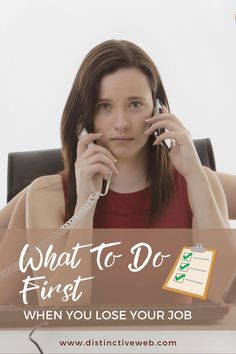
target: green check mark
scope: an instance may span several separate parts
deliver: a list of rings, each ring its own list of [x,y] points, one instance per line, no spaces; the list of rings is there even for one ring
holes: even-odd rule
[[[175,281],[180,282],[182,282],[184,277],[185,277],[185,274],[177,274],[175,277]]]
[[[183,258],[183,260],[186,260],[191,257],[193,253],[192,252],[188,253],[186,253],[188,252],[184,253]]]
[[[182,271],[190,265],[190,263],[188,263],[180,265],[180,270]]]

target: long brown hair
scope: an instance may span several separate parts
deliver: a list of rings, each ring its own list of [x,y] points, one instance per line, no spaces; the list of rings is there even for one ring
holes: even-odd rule
[[[68,182],[67,186],[66,219],[70,218],[73,215],[77,200],[76,189],[75,170],[74,165],[76,160],[76,156],[78,135],[85,127],[89,133],[93,131],[93,127],[96,105],[98,98],[101,80],[105,75],[110,74],[121,68],[136,68],[146,75],[149,81],[154,102],[157,97],[165,106],[169,108],[168,102],[164,87],[157,69],[154,63],[144,50],[131,42],[124,40],[108,40],[96,46],[86,55],[79,69],[73,84],[65,106],[61,122],[61,131],[62,153]],[[169,198],[171,185],[171,175],[170,160],[168,155],[160,145],[154,148],[152,144],[154,140],[153,136],[150,136],[147,142],[148,148],[147,175],[147,180],[151,185],[152,200],[150,208],[150,216],[152,217],[158,213]]]

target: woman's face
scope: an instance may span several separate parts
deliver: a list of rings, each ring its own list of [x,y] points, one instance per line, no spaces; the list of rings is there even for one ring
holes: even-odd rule
[[[145,150],[145,146],[148,138],[143,132],[149,127],[144,120],[152,116],[153,108],[153,102],[150,84],[147,77],[139,70],[135,68],[122,68],[111,74],[104,76],[101,82],[98,101],[96,104],[96,110],[94,122],[95,131],[103,134],[98,143],[111,151],[113,155],[119,158],[129,158],[139,156],[140,152]]]

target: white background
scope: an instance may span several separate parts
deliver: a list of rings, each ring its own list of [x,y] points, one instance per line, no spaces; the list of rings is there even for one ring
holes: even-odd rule
[[[157,326],[150,326],[145,329],[141,326],[138,331],[137,327],[131,331],[129,327],[122,331],[122,327],[113,327],[113,331],[111,326],[104,329],[104,327],[91,330],[87,328],[82,328],[67,330],[54,330],[52,331],[38,330],[33,334],[32,338],[38,342],[45,353],[83,354],[88,353],[118,353],[122,354],[127,353],[153,353],[168,354],[172,353],[185,354],[218,354],[226,353],[229,354],[235,354],[236,340],[235,331],[204,330],[191,331],[181,330],[177,331],[171,330],[159,330]],[[59,346],[59,341],[66,340],[76,341],[83,340],[84,342],[91,340],[110,340],[117,341],[123,339],[127,341],[136,340],[170,341],[171,340],[176,341],[177,346],[119,346],[95,346],[91,347],[67,346]],[[29,341],[28,337],[30,331],[10,332],[15,341],[9,340],[7,335],[2,332],[0,333],[1,349],[4,348],[4,354],[13,354],[16,347],[17,349],[16,354],[26,354],[39,353],[35,345]]]
[[[142,47],[155,61],[163,79],[172,110],[183,122],[192,134],[193,138],[201,138],[210,137],[212,141],[218,170],[236,174],[236,166],[234,154],[235,146],[235,127],[236,109],[235,88],[236,76],[235,69],[236,57],[235,40],[236,22],[234,17],[236,12],[236,1],[230,0],[125,0],[114,1],[104,0],[95,1],[57,0],[0,0],[0,118],[1,122],[0,137],[0,207],[4,206],[6,199],[7,169],[7,152],[55,148],[60,147],[59,125],[64,105],[80,63],[89,50],[101,41],[113,38],[130,40]]]

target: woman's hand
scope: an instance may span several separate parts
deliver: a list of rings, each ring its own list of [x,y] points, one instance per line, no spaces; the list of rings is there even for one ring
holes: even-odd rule
[[[178,171],[180,173],[186,178],[193,174],[198,173],[201,168],[201,163],[195,148],[190,134],[177,117],[169,113],[164,105],[162,108],[162,113],[156,115],[146,120],[147,124],[151,124],[150,128],[145,131],[145,134],[151,135],[158,129],[164,128],[168,129],[154,140],[154,145],[160,144],[163,140],[167,139],[171,139],[172,143],[171,151],[169,153],[170,158],[173,164]]]
[[[103,179],[108,180],[109,176],[114,173],[119,173],[114,163],[117,161],[110,151],[103,147],[95,144],[93,142],[101,137],[101,133],[90,133],[80,138],[77,145],[77,158],[75,164],[76,185],[77,191],[77,199],[82,207],[91,194],[97,192],[101,192],[102,188],[102,183]]]

